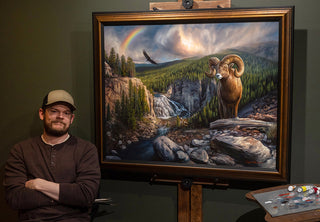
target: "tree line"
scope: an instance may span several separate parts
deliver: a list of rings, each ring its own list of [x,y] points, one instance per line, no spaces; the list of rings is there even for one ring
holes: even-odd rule
[[[145,87],[141,86],[135,87],[130,79],[129,84],[129,88],[127,93],[123,91],[121,95],[121,99],[116,101],[115,106],[115,111],[114,111],[117,122],[130,129],[135,130],[137,125],[137,121],[141,121],[144,115],[148,114],[150,111],[146,97]],[[109,115],[111,115],[110,111],[107,110],[107,115],[106,120],[111,119]]]
[[[257,99],[262,97],[270,92],[277,90],[278,84],[278,65],[277,63],[261,57],[257,57],[247,53],[237,51],[232,53],[238,54],[243,60],[245,64],[245,71],[241,78],[243,87],[242,97],[239,106],[239,110],[247,104]],[[208,61],[211,56],[215,56],[221,59],[226,54],[217,54],[215,55],[207,56],[197,60],[185,60],[171,66],[153,70],[149,70],[141,73],[137,73],[138,76],[151,92],[153,91],[165,93],[167,90],[169,85],[174,83],[177,80],[189,80],[193,81],[198,80],[203,80],[208,78],[204,73],[209,71]],[[189,125],[193,127],[207,127],[209,123],[219,118],[217,98],[215,94],[210,102],[209,102],[197,113],[188,119]]]
[[[132,58],[128,56],[127,60],[124,55],[119,56],[118,52],[117,54],[114,48],[112,47],[108,56],[107,52],[105,55],[105,60],[109,65],[111,68],[113,73],[119,76],[124,77],[134,77],[136,73],[135,67],[135,63],[134,63]]]

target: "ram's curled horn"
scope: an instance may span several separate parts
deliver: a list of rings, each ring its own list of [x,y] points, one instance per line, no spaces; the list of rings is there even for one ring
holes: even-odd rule
[[[240,77],[241,77],[244,72],[244,63],[240,56],[232,54],[225,56],[221,61],[221,63],[224,63],[230,65],[232,63],[236,64],[238,68],[234,72],[235,77],[239,78]]]
[[[206,76],[210,78],[213,78],[215,76],[216,72],[216,65],[221,61],[216,57],[211,57],[209,60],[209,64],[210,70],[209,74],[208,72],[205,72]]]

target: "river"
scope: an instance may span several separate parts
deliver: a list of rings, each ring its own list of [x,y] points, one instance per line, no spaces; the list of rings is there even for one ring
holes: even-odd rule
[[[155,137],[148,139],[138,141],[140,142],[133,143],[127,146],[127,148],[122,150],[119,154],[121,158],[121,159],[130,160],[143,160],[148,161],[157,160],[157,156],[154,151],[153,146],[153,141],[158,137],[164,135],[166,135],[169,130],[169,128],[163,126],[158,129],[157,134]]]
[[[121,159],[128,160],[139,160],[150,161],[157,160],[157,156],[154,151],[153,147],[153,143],[156,138],[163,135],[166,135],[170,127],[160,126],[155,137],[148,139],[142,139],[137,142],[127,145],[127,147],[118,152]],[[172,100],[161,94],[155,94],[154,99],[154,108],[156,116],[161,119],[169,119],[178,116],[181,118],[186,118],[190,116],[190,112],[181,104],[177,102]]]

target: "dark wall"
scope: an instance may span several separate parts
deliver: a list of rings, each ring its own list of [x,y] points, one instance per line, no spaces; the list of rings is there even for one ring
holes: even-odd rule
[[[26,0],[0,1],[0,102],[1,106],[0,137],[0,177],[2,181],[5,161],[13,144],[23,139],[40,134],[42,127],[37,114],[43,96],[51,89],[64,88],[73,94],[77,103],[76,119],[71,133],[94,142],[94,120],[92,27],[91,14],[95,11],[135,11],[148,10],[149,1],[145,0],[66,0],[47,1],[39,0]],[[320,176],[318,172],[320,152],[319,146],[320,140],[319,130],[320,120],[319,85],[320,79],[318,55],[320,48],[320,16],[318,11],[320,4],[318,0],[303,1],[299,0],[232,0],[232,7],[296,6],[295,22],[293,101],[291,183],[320,183]],[[102,195],[111,197],[119,204],[111,209],[116,212],[108,216],[101,217],[95,221],[115,221],[119,222],[138,221],[177,221],[177,188],[173,185],[153,184],[143,182],[108,180],[102,180]],[[203,221],[259,221],[264,216],[257,204],[245,200],[245,194],[249,190],[237,189],[222,190],[203,188]],[[0,209],[2,218],[8,218],[7,221],[15,221],[16,213],[7,207],[4,200],[3,187],[1,187],[0,196]]]

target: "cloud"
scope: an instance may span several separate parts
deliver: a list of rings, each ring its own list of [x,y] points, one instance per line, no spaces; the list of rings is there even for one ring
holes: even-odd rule
[[[146,27],[145,31],[135,38],[128,47],[126,53],[126,57],[130,56],[136,62],[146,62],[142,52],[145,49],[153,59],[159,62],[163,62],[190,57],[201,56],[205,56],[211,54],[218,53],[225,49],[236,48],[256,43],[272,41],[278,41],[278,32],[279,28],[277,22],[254,22],[250,23],[216,23],[209,24],[161,25],[151,25]],[[135,27],[128,27],[123,26],[119,27],[108,27],[105,32],[106,42],[105,41],[106,50],[112,46],[117,50],[126,37],[128,32]]]

